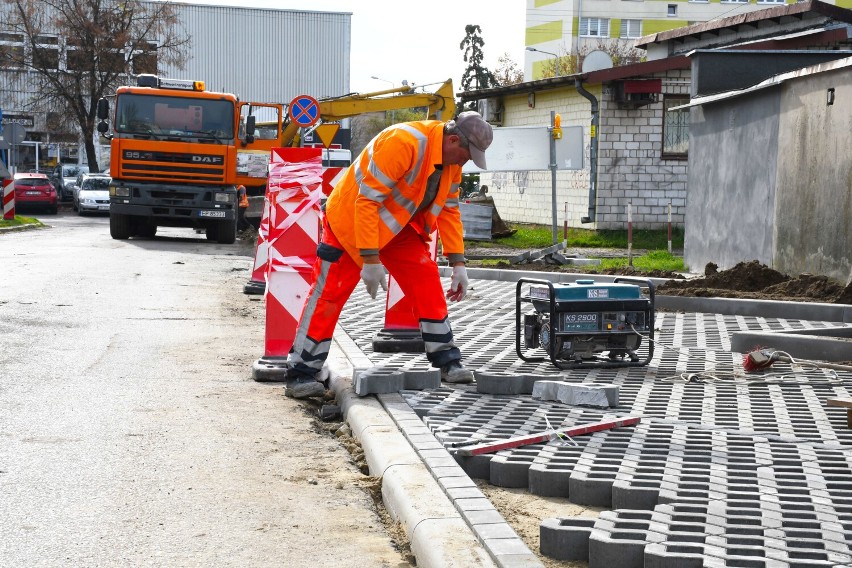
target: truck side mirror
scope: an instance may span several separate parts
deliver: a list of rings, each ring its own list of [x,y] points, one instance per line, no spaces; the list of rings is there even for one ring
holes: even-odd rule
[[[97,118],[103,121],[109,119],[109,103],[106,98],[101,98],[98,100],[96,114]]]
[[[245,130],[245,134],[244,143],[252,143],[256,140],[254,134],[256,127],[256,116],[246,116]]]

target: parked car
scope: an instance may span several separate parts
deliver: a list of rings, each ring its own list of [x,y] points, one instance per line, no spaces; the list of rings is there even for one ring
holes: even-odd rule
[[[74,183],[73,208],[81,215],[91,212],[108,212],[110,203],[109,194],[109,186],[112,178],[107,174],[100,174],[80,173]]]
[[[13,179],[16,206],[22,209],[33,208],[43,208],[52,214],[56,214],[58,209],[58,200],[56,191],[50,182],[47,175],[39,173],[16,173]]]
[[[88,166],[82,166],[74,164],[60,164],[54,167],[51,178],[61,201],[68,201],[73,199],[73,187],[78,174],[90,172]]]

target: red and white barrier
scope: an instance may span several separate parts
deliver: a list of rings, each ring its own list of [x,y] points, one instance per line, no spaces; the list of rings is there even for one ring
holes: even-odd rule
[[[264,278],[266,284],[266,331],[264,356],[253,365],[253,376],[257,381],[284,380],[286,373],[286,357],[294,341],[299,318],[312,283],[312,270],[320,237],[321,218],[320,201],[322,194],[322,169],[320,148],[273,148],[271,158],[269,181],[266,197],[268,204],[268,232],[266,242],[266,271]]]
[[[265,197],[261,219],[258,229],[258,236],[254,261],[249,282],[245,284],[243,290],[245,294],[264,294],[266,290],[266,280],[267,266],[269,255],[268,251],[269,247],[268,236],[269,238],[269,220],[270,200]]]
[[[268,239],[269,225],[268,221],[269,209],[269,203],[266,199],[258,231],[258,237],[252,273],[249,282],[245,284],[243,290],[245,294],[264,294],[266,289],[266,282],[267,264],[269,260],[269,243]],[[342,167],[327,167],[322,169],[322,193],[327,197],[338,181],[342,178],[346,168]]]
[[[323,194],[329,196],[334,187],[343,176],[346,168],[342,167],[328,167],[323,170],[322,179],[323,177]]]
[[[377,333],[372,342],[373,350],[377,352],[403,352],[412,353],[423,352],[425,349],[419,327],[419,320],[415,313],[412,299],[405,296],[395,279],[391,275],[389,279],[386,306],[385,321],[383,329]],[[437,235],[433,233],[430,245],[430,255],[433,260],[437,260]]]
[[[3,215],[3,220],[13,220],[15,217],[15,197],[13,179],[2,179],[2,193]]]

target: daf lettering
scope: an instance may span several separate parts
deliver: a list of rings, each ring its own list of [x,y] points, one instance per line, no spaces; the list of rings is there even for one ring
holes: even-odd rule
[[[194,155],[191,159],[193,163],[214,164],[220,164],[223,162],[223,158],[218,156],[204,156]]]

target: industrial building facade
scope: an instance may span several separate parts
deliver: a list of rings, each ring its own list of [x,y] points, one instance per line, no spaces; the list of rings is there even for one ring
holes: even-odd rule
[[[156,61],[156,41],[150,45],[151,55],[143,66],[127,70],[127,84],[135,84],[135,74],[152,72],[164,77],[205,81],[207,89],[237,94],[242,100],[286,103],[301,93],[320,98],[347,94],[349,89],[351,36],[351,13],[249,8],[182,3],[174,3],[181,31],[191,40],[183,70]],[[21,125],[25,132],[24,142],[15,146],[11,159],[17,170],[45,168],[57,163],[83,163],[85,159],[81,139],[59,134],[58,124],[63,121],[48,109],[33,107],[34,83],[29,70],[0,68],[0,105],[4,125],[15,123]],[[63,71],[72,69],[74,39],[44,30],[37,56],[47,58]],[[3,29],[4,17],[0,22],[0,50],[26,50],[24,38]],[[0,12],[11,9],[8,4],[2,4]]]

